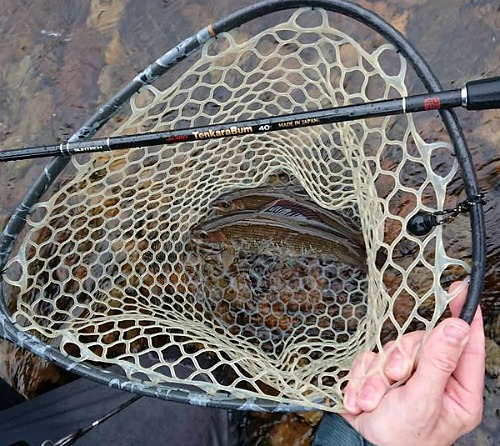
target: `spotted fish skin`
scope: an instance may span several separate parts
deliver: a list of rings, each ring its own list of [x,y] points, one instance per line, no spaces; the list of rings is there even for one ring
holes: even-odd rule
[[[212,204],[213,207],[222,213],[230,213],[240,211],[259,210],[273,202],[280,197],[293,199],[298,198],[307,199],[307,194],[303,189],[296,186],[288,187],[260,187],[245,189],[233,190],[218,197]]]
[[[361,227],[350,218],[335,210],[328,210],[307,199],[308,195],[302,188],[294,187],[267,188],[263,187],[233,191],[222,195],[212,203],[213,207],[223,214],[232,214],[238,211],[258,211],[272,213],[310,223],[319,222],[329,227],[329,231],[350,239],[364,248],[364,240]]]
[[[241,211],[214,218],[209,221],[199,225],[193,229],[191,240],[204,252],[211,252],[218,253],[234,250],[235,242],[243,243],[247,249],[257,252],[261,252],[267,248],[284,247],[291,256],[298,256],[307,255],[312,257],[323,258],[355,266],[366,271],[366,253],[364,247],[336,229],[332,229],[323,223],[313,219],[293,217],[274,212],[260,211]]]

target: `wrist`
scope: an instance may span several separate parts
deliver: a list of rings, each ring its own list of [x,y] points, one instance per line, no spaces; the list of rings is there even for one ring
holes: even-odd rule
[[[329,446],[334,444],[341,446],[376,446],[364,438],[345,418],[338,414],[328,413],[324,415],[324,416],[314,438],[312,446]]]
[[[380,446],[384,445],[383,438],[380,437],[380,433],[375,432],[374,433],[369,424],[367,427],[363,421],[363,416],[357,416],[351,415],[347,413],[342,413],[344,414],[340,414],[341,418],[354,430],[358,433],[361,438],[365,441],[367,445],[373,445]]]

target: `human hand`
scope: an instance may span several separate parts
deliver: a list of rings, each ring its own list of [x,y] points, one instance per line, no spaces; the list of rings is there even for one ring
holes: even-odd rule
[[[467,288],[465,283],[456,282],[451,286],[450,291],[460,291],[450,304],[452,318],[446,319],[433,329],[417,357],[416,353],[424,335],[422,331],[406,334],[397,348],[390,353],[385,363],[380,367],[383,356],[372,352],[365,353],[358,358],[350,374],[350,380],[345,390],[344,404],[347,412],[341,415],[366,439],[378,445],[448,445],[477,426],[481,422],[482,414],[485,360],[485,344],[481,311],[479,307],[471,326],[457,317],[466,298]],[[401,387],[389,388],[390,384],[409,377]]]

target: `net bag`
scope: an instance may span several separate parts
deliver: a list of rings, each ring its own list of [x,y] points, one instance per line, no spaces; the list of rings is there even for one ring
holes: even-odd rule
[[[431,330],[452,297],[444,288],[446,281],[469,273],[470,266],[450,252],[447,230],[440,226],[424,237],[417,237],[407,232],[406,221],[420,211],[436,212],[445,208],[447,187],[459,171],[451,142],[426,139],[424,123],[409,115],[293,129],[257,135],[235,130],[222,140],[206,140],[202,132],[196,142],[74,157],[51,162],[48,170],[71,172],[72,178],[33,205],[21,238],[14,249],[11,223],[3,284],[4,298],[11,297],[12,315],[3,318],[4,329],[20,344],[68,369],[111,385],[138,393],[195,404],[263,410],[341,409],[343,386],[356,355],[365,350],[382,350],[389,339],[396,347],[405,333],[415,329]],[[170,52],[141,74],[85,125],[73,140],[89,138],[129,96],[129,115],[114,135],[121,135],[244,120],[407,95],[408,59],[428,86],[435,82],[423,62],[419,66],[399,45],[408,45],[390,26],[386,32],[400,40],[373,44],[365,28],[349,34],[345,14],[367,23],[382,21],[359,7],[338,2],[302,2],[306,7],[274,14],[270,23],[229,29],[263,12],[262,3],[208,28],[175,49],[182,57],[198,45],[201,49],[187,58],[185,71],[174,83],[150,85],[175,57]],[[242,192],[250,196],[270,189],[284,193],[295,189],[308,204],[339,216],[362,239],[362,262],[341,262],[335,251],[309,244],[302,252],[281,242],[271,221],[270,230],[224,233],[226,245],[196,243],[197,228],[228,218],[217,204]],[[287,9],[293,2],[267,2],[277,9]],[[452,144],[464,144],[461,135],[450,134]],[[35,196],[48,187],[49,183],[35,186]],[[121,372],[108,372],[106,365],[116,365]]]

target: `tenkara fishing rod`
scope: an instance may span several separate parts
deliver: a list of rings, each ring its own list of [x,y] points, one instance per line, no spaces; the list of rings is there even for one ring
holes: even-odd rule
[[[86,152],[99,152],[150,146],[221,138],[263,133],[295,128],[312,126],[370,118],[434,110],[448,109],[462,106],[469,110],[480,110],[500,108],[500,77],[496,77],[468,82],[463,88],[427,94],[423,94],[338,107],[229,123],[219,124],[174,130],[98,139],[81,142],[67,142],[59,144],[6,150],[0,151],[0,161],[10,161],[52,156],[68,156]]]
[[[41,446],[69,446],[74,444],[78,440],[96,427],[102,424],[110,418],[123,410],[141,398],[141,395],[136,395],[123,403],[109,412],[107,414],[91,423],[90,425],[84,428],[79,429],[73,433],[61,439],[54,442],[47,440],[43,442]]]

